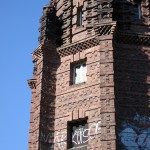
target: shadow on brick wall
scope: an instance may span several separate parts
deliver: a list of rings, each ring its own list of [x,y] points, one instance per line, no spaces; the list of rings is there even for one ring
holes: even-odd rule
[[[135,149],[144,148],[144,149],[148,148],[150,149],[150,135],[150,110],[149,99],[150,101],[149,93],[150,87],[149,83],[150,73],[150,62],[148,58],[148,48],[141,46],[137,46],[136,43],[130,44],[118,43],[114,40],[114,68],[115,76],[114,74],[115,88],[115,96],[116,116],[116,120],[117,126],[116,124],[117,140],[117,149],[131,149],[131,148]]]

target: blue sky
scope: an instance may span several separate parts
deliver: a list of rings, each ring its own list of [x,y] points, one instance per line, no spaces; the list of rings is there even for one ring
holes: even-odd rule
[[[50,1],[48,0],[13,0],[8,1],[2,0],[0,6],[0,56],[1,54],[0,63],[0,84],[1,82],[0,89],[0,150],[28,150],[28,142],[29,121],[30,113],[29,115],[30,108],[31,92],[27,84],[27,79],[30,79],[32,77],[32,73],[33,67],[31,54],[35,49],[38,45],[38,41],[37,39],[39,35],[38,28],[40,27],[39,20],[42,14],[42,7]]]

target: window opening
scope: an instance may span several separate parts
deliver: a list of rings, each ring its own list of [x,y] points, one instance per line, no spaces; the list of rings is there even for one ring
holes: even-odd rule
[[[139,3],[135,5],[136,9],[136,17],[137,19],[141,19],[142,15],[141,7],[141,3]]]
[[[86,77],[87,72],[87,68],[86,63],[80,63],[73,66],[73,84],[77,84],[82,83],[87,81],[87,75]]]
[[[142,3],[138,4],[138,17],[140,20],[142,15],[141,8],[141,4]]]
[[[68,122],[68,129],[67,133],[68,149],[78,147],[86,146],[88,143],[88,129],[87,118],[86,120],[84,119],[85,120],[80,120],[73,122]]]
[[[82,7],[78,7],[77,10],[77,26],[81,26],[83,23],[82,12],[83,14],[82,9]]]

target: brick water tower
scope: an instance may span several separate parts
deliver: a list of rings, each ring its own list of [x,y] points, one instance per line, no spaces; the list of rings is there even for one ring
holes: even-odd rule
[[[32,53],[34,66],[33,76],[28,82],[32,92],[29,140],[29,150],[122,150],[150,150],[150,0],[53,0],[43,8],[43,14],[40,20],[41,26],[39,29],[40,33],[39,41],[39,45],[36,50]]]

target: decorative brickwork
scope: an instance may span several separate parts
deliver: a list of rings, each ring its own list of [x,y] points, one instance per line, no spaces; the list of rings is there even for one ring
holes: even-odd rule
[[[150,13],[149,9],[150,3],[148,0],[139,1],[137,0],[54,0],[43,8],[43,15],[40,20],[41,26],[39,29],[40,33],[39,41],[40,43],[37,49],[32,53],[34,66],[33,77],[28,82],[32,92],[30,125],[29,146],[29,150],[64,150],[68,149],[73,150],[108,150],[141,149],[146,150],[150,149],[150,109],[149,101],[150,95],[149,91],[150,79],[150,23],[149,19]],[[73,73],[72,64],[78,64],[84,60],[86,67],[86,80],[76,85],[72,80],[77,74]],[[78,11],[80,7],[80,16],[82,20],[82,24],[78,24]]]

